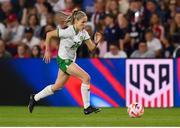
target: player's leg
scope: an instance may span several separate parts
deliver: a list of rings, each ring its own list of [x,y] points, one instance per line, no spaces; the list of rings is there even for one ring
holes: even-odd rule
[[[69,77],[69,75],[68,75],[62,71],[59,70],[57,79],[56,80],[55,84],[50,85],[46,86],[43,90],[38,93],[34,95],[32,95],[31,94],[29,103],[28,107],[30,112],[32,113],[34,106],[38,100],[39,101],[41,99],[53,94],[54,94],[54,92],[61,89],[64,85],[68,79]]]
[[[84,107],[84,112],[85,114],[89,114],[93,112],[99,112],[100,110],[101,109],[90,106],[90,78],[89,74],[80,67],[75,63],[71,63],[68,67],[67,69],[67,73],[76,77],[82,80],[81,91],[83,101]]]
[[[70,75],[68,75],[62,71],[59,70],[57,79],[56,80],[55,84],[49,85],[46,87],[40,92],[34,96],[34,98],[37,102],[38,101],[43,98],[48,96],[54,94],[54,92],[60,90],[64,85],[67,80],[68,80],[69,76]]]

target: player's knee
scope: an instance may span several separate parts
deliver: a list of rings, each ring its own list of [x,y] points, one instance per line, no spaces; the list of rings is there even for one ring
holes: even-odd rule
[[[90,83],[90,79],[91,79],[89,75],[88,74],[84,76],[82,81],[84,81],[82,82],[89,85]]]

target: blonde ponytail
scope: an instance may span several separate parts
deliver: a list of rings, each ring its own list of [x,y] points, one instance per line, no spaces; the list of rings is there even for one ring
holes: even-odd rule
[[[65,24],[68,25],[66,26],[73,25],[76,19],[79,20],[87,15],[84,13],[84,12],[77,9],[74,9],[72,14],[68,16],[65,20]]]

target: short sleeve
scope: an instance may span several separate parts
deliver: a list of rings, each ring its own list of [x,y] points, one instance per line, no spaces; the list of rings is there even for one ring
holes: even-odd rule
[[[89,39],[90,39],[90,37],[87,31],[85,30],[83,31],[84,37],[84,41],[85,41]]]
[[[75,35],[75,30],[74,32],[73,26],[69,26],[68,28],[63,29],[59,28],[57,29],[58,33],[58,36],[61,38],[66,38],[71,37]]]

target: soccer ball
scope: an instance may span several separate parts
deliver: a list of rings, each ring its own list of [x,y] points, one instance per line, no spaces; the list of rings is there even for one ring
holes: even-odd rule
[[[129,105],[127,111],[130,117],[134,118],[141,117],[144,113],[144,107],[138,103],[133,103]]]

